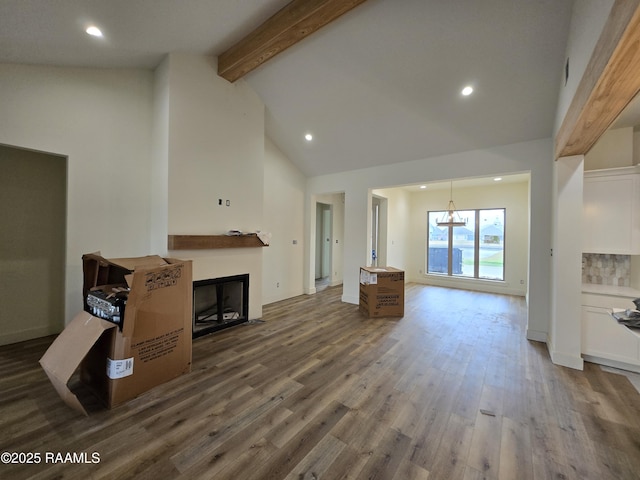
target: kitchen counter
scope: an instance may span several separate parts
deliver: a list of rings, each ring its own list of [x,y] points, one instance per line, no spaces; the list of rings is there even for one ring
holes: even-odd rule
[[[629,287],[623,287],[607,285],[591,284],[586,284],[582,283],[582,293],[611,296],[628,298],[632,300],[640,297],[640,289],[637,289]],[[627,308],[633,308],[631,306]]]

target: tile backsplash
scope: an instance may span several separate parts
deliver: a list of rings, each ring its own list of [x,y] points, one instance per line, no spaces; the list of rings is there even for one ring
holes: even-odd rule
[[[629,255],[597,254],[583,253],[582,258],[582,283],[630,287],[631,256]]]

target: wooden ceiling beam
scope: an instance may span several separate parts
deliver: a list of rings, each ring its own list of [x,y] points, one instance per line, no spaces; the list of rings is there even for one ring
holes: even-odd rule
[[[616,0],[579,85],[556,136],[555,158],[586,154],[617,118],[624,109],[640,90],[640,0]]]
[[[323,27],[366,0],[293,0],[252,32],[218,57],[218,75],[232,82],[242,77],[286,49]]]

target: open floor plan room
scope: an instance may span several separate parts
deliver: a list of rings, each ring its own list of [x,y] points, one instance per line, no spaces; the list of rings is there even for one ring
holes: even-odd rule
[[[408,284],[404,318],[364,318],[355,305],[340,302],[341,287],[330,287],[315,295],[297,297],[265,306],[261,322],[253,322],[194,339],[192,372],[158,387],[117,408],[107,410],[96,404],[88,417],[80,416],[61,401],[37,362],[53,337],[0,347],[1,452],[39,453],[41,462],[32,464],[9,463],[1,466],[3,478],[72,478],[296,479],[551,479],[633,479],[640,473],[640,396],[625,376],[603,371],[599,366],[587,362],[583,371],[552,365],[545,344],[525,340],[526,313],[524,298]]]

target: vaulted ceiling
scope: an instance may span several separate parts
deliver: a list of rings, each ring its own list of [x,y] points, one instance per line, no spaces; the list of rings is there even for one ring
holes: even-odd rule
[[[318,175],[548,137],[553,133],[557,99],[561,83],[573,0],[367,0],[241,78],[257,92],[266,106],[266,133],[306,175]],[[0,5],[0,62],[66,66],[154,68],[167,53],[182,51],[218,56],[286,6],[290,0],[56,0],[1,0]],[[105,37],[99,43],[83,32],[89,22],[101,27]],[[466,98],[459,93],[465,85],[473,85],[475,92]],[[305,133],[313,133],[313,142],[304,140]]]

